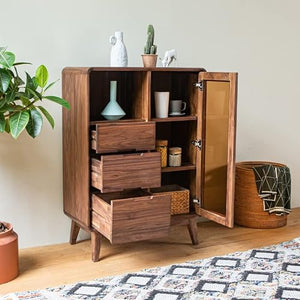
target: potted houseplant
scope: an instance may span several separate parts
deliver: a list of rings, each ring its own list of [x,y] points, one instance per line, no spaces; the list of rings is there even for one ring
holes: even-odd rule
[[[144,53],[142,56],[144,67],[154,67],[156,66],[157,58],[157,53],[156,55],[157,50],[157,46],[155,45],[154,44],[154,29],[152,25],[148,25],[147,34],[147,39],[146,44],[144,48]]]
[[[55,122],[53,118],[43,105],[44,101],[49,100],[69,109],[70,107],[68,102],[60,97],[54,96],[46,95],[49,88],[55,84],[55,82],[48,84],[48,73],[47,68],[43,65],[38,67],[33,77],[26,72],[24,80],[20,76],[18,66],[29,63],[15,61],[15,54],[11,52],[7,51],[5,47],[0,47],[0,133],[8,133],[16,140],[21,132],[25,130],[31,137],[35,138],[41,131],[43,123],[43,115],[54,129]],[[18,245],[17,236],[14,232],[11,224],[0,221],[0,261],[1,269],[0,284],[8,281],[14,278],[18,275]]]

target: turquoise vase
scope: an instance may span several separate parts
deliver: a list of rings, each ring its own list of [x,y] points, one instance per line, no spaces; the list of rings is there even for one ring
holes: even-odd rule
[[[117,92],[117,81],[110,81],[110,100],[109,102],[101,113],[101,114],[105,119],[110,120],[116,120],[120,119],[127,114],[124,111],[117,102],[116,98]]]

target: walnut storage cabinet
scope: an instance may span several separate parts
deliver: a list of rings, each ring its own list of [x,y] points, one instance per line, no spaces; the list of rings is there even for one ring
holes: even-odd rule
[[[167,236],[171,225],[187,225],[193,244],[197,244],[197,222],[201,216],[229,227],[233,227],[235,154],[236,103],[237,93],[237,73],[212,73],[200,68],[64,68],[63,73],[63,97],[70,102],[71,110],[63,110],[63,183],[64,213],[72,219],[71,228],[70,243],[75,244],[80,227],[91,232],[93,262],[99,260],[101,236],[105,236],[112,243],[120,243],[151,239]],[[188,103],[185,115],[165,118],[155,118],[154,91],[170,91],[170,99],[180,99]],[[190,213],[175,215],[170,214],[170,193],[151,193],[151,189],[166,185],[178,185],[190,191]],[[182,147],[182,166],[161,168],[160,153],[155,150],[155,143],[157,139],[168,140],[168,147]],[[119,121],[106,121],[100,114],[109,101],[110,81],[117,81],[117,101],[127,114]]]

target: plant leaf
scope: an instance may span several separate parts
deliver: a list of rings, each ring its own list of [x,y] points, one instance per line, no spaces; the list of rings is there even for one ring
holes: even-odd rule
[[[6,104],[6,100],[4,97],[0,102],[0,112],[1,110],[7,103]]]
[[[44,115],[50,124],[53,129],[55,124],[53,117],[50,114],[45,108],[41,106],[37,106]]]
[[[12,67],[15,61],[15,57],[14,53],[5,51],[1,51],[0,54],[0,65],[5,66],[3,67],[8,68]]]
[[[30,88],[28,88],[28,91],[36,98],[34,99],[38,99],[42,100],[42,96],[39,92],[35,91]]]
[[[10,130],[9,119],[6,119],[5,122],[5,131],[8,133],[10,133]]]
[[[0,90],[4,93],[6,92],[9,86],[11,78],[8,72],[4,69],[0,69]]]
[[[15,100],[16,95],[16,91],[14,89],[6,93],[5,98],[6,102],[9,103]]]
[[[29,135],[34,138],[40,134],[43,122],[43,120],[42,116],[37,109],[31,109],[30,112],[29,121],[27,125],[26,124],[26,129]]]
[[[65,99],[55,96],[45,96],[44,98],[57,103],[68,109],[70,109],[70,105]]]
[[[26,62],[17,62],[13,64],[13,66],[22,65],[26,65],[24,64],[28,65],[32,65],[32,63]]]
[[[29,88],[33,90],[37,89],[36,88],[35,82],[34,81],[32,77],[31,79],[31,76],[26,72],[25,71],[26,75],[26,84],[25,89]]]
[[[24,129],[28,123],[29,121],[29,112],[27,111],[21,111],[17,112],[11,116],[10,116],[9,120],[10,130],[12,137],[16,139],[19,135]]]
[[[40,65],[36,71],[35,79],[38,85],[42,88],[46,86],[48,79],[48,73],[47,68],[43,65]]]
[[[21,94],[22,93],[19,93],[19,97],[21,100],[23,105],[25,106],[29,106],[31,103],[30,99],[26,96]]]
[[[57,82],[59,81],[59,79],[51,83],[46,87],[44,91],[46,91]]]
[[[0,113],[0,131],[1,133],[4,132],[5,128],[5,118],[3,113]]]

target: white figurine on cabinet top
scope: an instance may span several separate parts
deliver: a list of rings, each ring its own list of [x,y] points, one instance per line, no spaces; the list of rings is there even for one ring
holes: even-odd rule
[[[128,59],[127,52],[125,45],[123,41],[123,32],[119,31],[118,31],[113,35],[111,36],[109,40],[111,45],[112,45],[111,51],[110,62],[110,66],[113,67],[127,67],[128,63]]]
[[[171,49],[166,51],[163,59],[162,60],[162,65],[163,67],[167,67],[174,61],[172,60],[176,60],[177,56],[176,51],[175,49]]]

